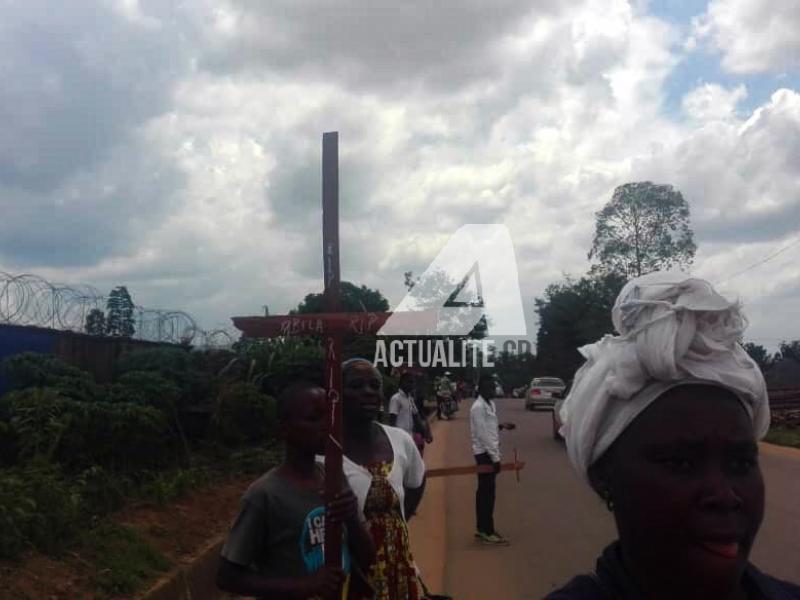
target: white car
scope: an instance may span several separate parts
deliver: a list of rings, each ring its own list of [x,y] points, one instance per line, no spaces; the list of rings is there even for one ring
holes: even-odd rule
[[[536,410],[540,408],[549,409],[553,409],[556,401],[561,398],[566,387],[565,383],[561,379],[553,377],[542,377],[533,379],[526,394],[525,407],[529,410]]]

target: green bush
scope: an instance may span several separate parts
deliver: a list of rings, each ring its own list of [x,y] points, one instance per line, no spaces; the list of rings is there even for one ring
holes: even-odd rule
[[[170,564],[164,555],[147,543],[131,527],[110,523],[100,523],[97,527],[87,530],[83,535],[81,541],[81,553],[92,561],[96,567],[94,582],[98,588],[113,596],[134,594],[155,578],[158,574],[167,570]]]
[[[213,372],[204,370],[206,365],[204,359],[198,353],[179,348],[162,347],[134,351],[121,356],[115,365],[116,382],[122,384],[144,377],[143,373],[159,377],[173,385],[177,392],[176,405],[179,409],[184,407],[210,404],[216,394],[216,379]],[[164,392],[163,383],[155,379],[150,382],[145,381],[149,390]]]
[[[24,479],[22,475],[9,470],[0,470],[0,558],[16,558],[28,542],[30,531],[36,518],[36,502],[26,492]]]
[[[200,468],[192,468],[190,469],[178,469],[174,471],[160,472],[153,478],[142,485],[140,491],[141,495],[154,500],[160,504],[164,504],[180,497],[197,488],[210,482],[211,477],[208,471]]]
[[[77,400],[90,401],[97,400],[102,397],[102,388],[95,383],[90,374],[68,364],[53,355],[28,352],[7,357],[3,362],[2,369],[9,382],[9,390],[20,390],[35,387],[52,387],[57,389],[61,395]]]
[[[181,348],[169,347],[154,347],[156,348],[140,349],[125,353],[116,361],[114,370],[117,380],[127,373],[135,371],[141,371],[154,372],[169,380],[182,389],[186,386],[190,377],[191,361],[189,351]]]
[[[10,417],[3,414],[3,410],[6,404],[0,397],[0,468],[10,466],[16,463],[18,459],[19,445],[19,441],[16,433],[10,424]]]
[[[82,411],[85,418],[80,429],[76,428],[70,431],[74,436],[65,437],[65,446],[62,460],[66,465],[70,456],[83,456],[84,460],[77,464],[89,466],[93,464],[99,464],[115,470],[120,469],[128,471],[157,466],[164,463],[174,452],[174,439],[169,433],[168,421],[163,412],[153,408],[130,403],[102,404],[74,403],[73,407]]]
[[[262,474],[283,461],[285,451],[282,444],[270,443],[266,445],[242,448],[231,452],[226,458],[227,474]]]
[[[64,397],[79,401],[88,402],[102,401],[104,398],[104,388],[91,380],[88,375],[85,377],[62,377],[52,383],[51,387]]]
[[[3,372],[7,379],[10,389],[22,389],[30,387],[42,387],[51,385],[62,378],[88,378],[89,375],[78,369],[67,364],[53,355],[30,352],[26,352],[7,357],[3,361],[2,366]]]
[[[234,345],[240,362],[240,369],[244,374],[245,380],[256,385],[267,394],[276,396],[287,383],[297,379],[304,379],[323,384],[324,350],[319,340],[294,337],[256,340],[243,340]]]
[[[246,443],[263,442],[272,436],[274,432],[275,416],[275,403],[273,398],[261,393],[253,383],[237,382],[224,387],[218,396],[214,414],[212,418],[212,425],[216,438],[225,445],[240,445]]]
[[[800,430],[772,426],[766,436],[765,435],[764,441],[774,444],[798,448],[800,448]]]
[[[137,488],[137,482],[129,475],[114,473],[98,465],[93,465],[77,475],[74,479],[82,499],[82,512],[91,519],[105,515],[122,507]]]
[[[51,555],[57,555],[63,551],[83,525],[81,497],[77,487],[64,477],[57,468],[51,465],[35,461],[21,468],[0,470],[0,558],[16,558],[25,547],[32,547]]]
[[[13,456],[25,459],[36,457],[52,460],[57,453],[64,434],[70,424],[71,417],[64,412],[64,403],[68,401],[53,388],[26,388],[6,394],[0,401],[0,414],[2,414],[10,433],[8,437],[17,444]]]
[[[75,401],[64,397],[51,388],[29,388],[8,393],[3,399],[9,418],[9,424],[19,442],[19,454],[22,459],[40,457],[57,462],[74,470],[86,468],[96,464],[109,468],[129,470],[157,465],[170,453],[172,439],[169,433],[165,413],[154,408],[133,403],[100,403]]]
[[[109,386],[109,400],[113,402],[130,402],[159,409],[170,415],[174,412],[181,394],[180,388],[174,383],[156,372],[138,371],[129,371],[122,375],[116,383]]]

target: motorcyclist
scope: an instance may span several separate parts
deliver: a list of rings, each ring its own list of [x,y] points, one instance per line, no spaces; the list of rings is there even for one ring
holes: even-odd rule
[[[443,376],[438,379],[436,388],[437,404],[437,418],[441,420],[442,418],[451,419],[455,409],[453,406],[453,396],[454,388],[453,384],[449,378],[450,371],[443,373]]]

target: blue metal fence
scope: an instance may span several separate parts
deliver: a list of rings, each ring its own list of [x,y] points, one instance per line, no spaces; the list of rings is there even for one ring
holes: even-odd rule
[[[56,331],[36,328],[7,326],[0,326],[0,361],[9,356],[25,352],[55,353]],[[4,375],[0,371],[0,395],[6,392],[7,386]]]

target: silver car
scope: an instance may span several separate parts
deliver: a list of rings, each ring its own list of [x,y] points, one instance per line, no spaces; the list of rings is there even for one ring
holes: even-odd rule
[[[553,377],[541,377],[533,379],[526,394],[525,407],[529,410],[536,410],[540,408],[548,409],[552,410],[556,401],[563,396],[566,385],[561,379]]]

